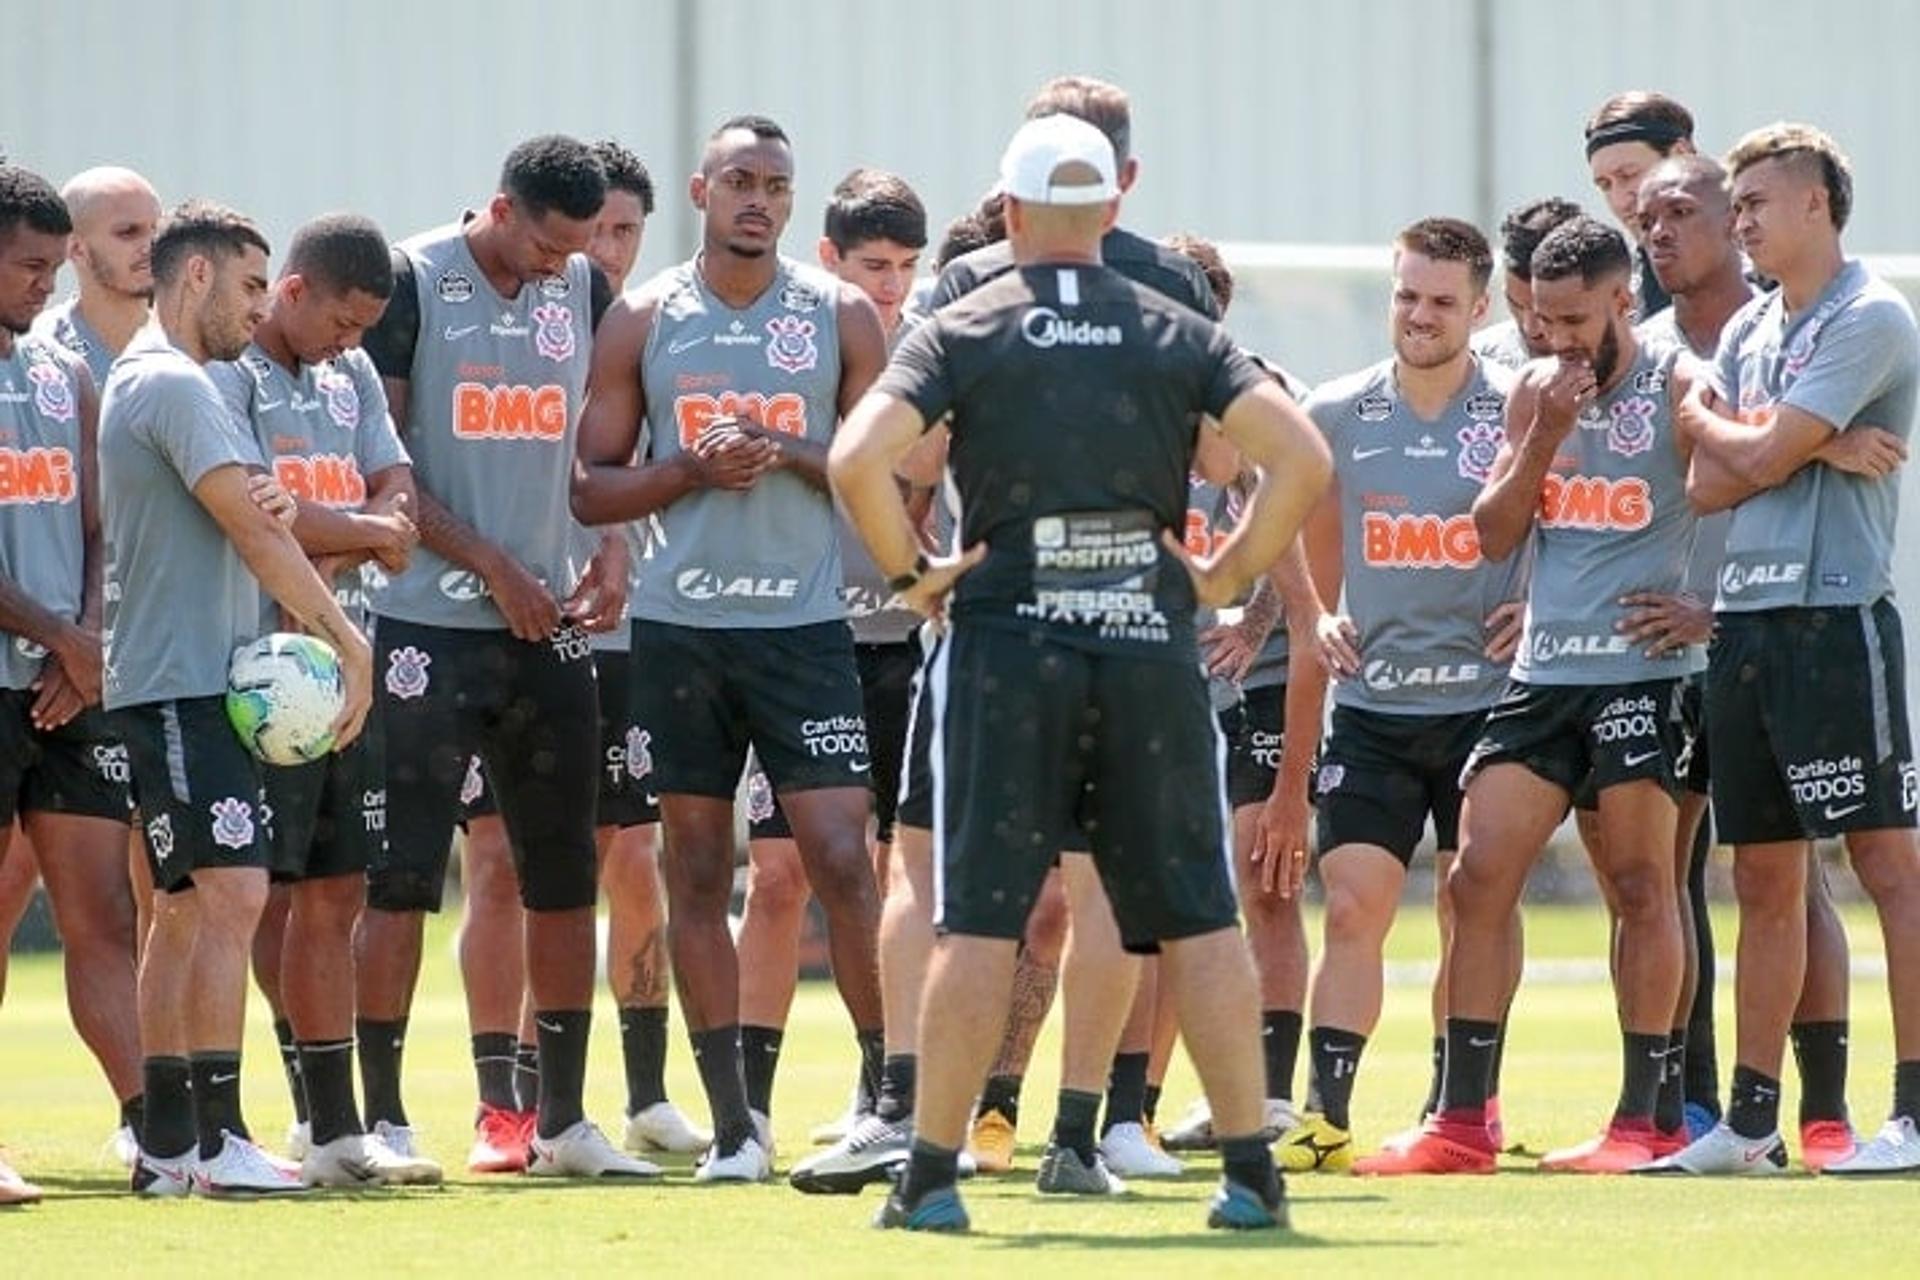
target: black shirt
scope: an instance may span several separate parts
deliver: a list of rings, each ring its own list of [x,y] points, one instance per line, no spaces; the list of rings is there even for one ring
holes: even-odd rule
[[[1101,245],[1103,263],[1121,274],[1211,319],[1220,319],[1219,306],[1202,270],[1192,258],[1117,226],[1104,235]],[[926,306],[933,311],[1012,271],[1015,265],[1010,243],[1000,241],[970,252],[946,265]]]
[[[1200,414],[1220,416],[1233,401],[1267,377],[1214,322],[1105,266],[1032,266],[1004,274],[936,313],[902,342],[876,388],[911,402],[929,424],[951,415],[949,464],[963,510],[962,545],[987,544],[988,556],[957,585],[952,607],[954,619],[1032,631],[1093,650],[1195,663],[1193,590],[1185,570],[1160,543],[1162,532],[1185,529],[1189,474]]]

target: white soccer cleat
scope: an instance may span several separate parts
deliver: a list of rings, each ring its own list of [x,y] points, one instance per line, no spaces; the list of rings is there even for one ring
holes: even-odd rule
[[[21,1205],[35,1203],[42,1198],[43,1192],[39,1187],[29,1182],[4,1161],[0,1159],[0,1205]]]
[[[286,1136],[285,1145],[288,1159],[303,1163],[312,1149],[310,1122],[297,1121],[290,1124]]]
[[[733,1154],[723,1157],[717,1154],[717,1149],[711,1150],[695,1169],[695,1180],[701,1182],[732,1182],[749,1183],[765,1181],[772,1176],[771,1159],[757,1137],[746,1139]]]
[[[1099,1141],[1099,1152],[1101,1159],[1113,1173],[1130,1178],[1177,1178],[1184,1170],[1182,1162],[1154,1145],[1148,1138],[1144,1128],[1140,1123],[1129,1122],[1114,1125]]]
[[[750,1109],[750,1115],[753,1125],[755,1136],[762,1149],[770,1169],[775,1157],[775,1139],[768,1113],[757,1110]]]
[[[191,1148],[185,1154],[170,1158],[162,1158],[138,1151],[131,1173],[131,1189],[136,1195],[146,1198],[181,1198],[189,1195],[193,1185],[197,1151]]]
[[[314,1186],[345,1187],[417,1185],[439,1185],[443,1179],[443,1171],[437,1163],[424,1157],[398,1154],[376,1135],[356,1134],[342,1136],[324,1144],[310,1147],[301,1165],[301,1177]]]
[[[418,1144],[418,1134],[416,1129],[407,1125],[397,1125],[380,1119],[372,1127],[370,1135],[378,1138],[397,1155],[409,1158],[421,1157],[422,1153]]]
[[[1162,1142],[1167,1149],[1185,1151],[1210,1149],[1218,1143],[1213,1131],[1210,1105],[1203,1095],[1194,1101],[1178,1122],[1162,1132]]]
[[[110,1136],[104,1147],[104,1153],[120,1166],[131,1171],[139,1156],[138,1138],[131,1126],[122,1125]]]
[[[1096,1151],[1092,1165],[1087,1165],[1073,1148],[1060,1146],[1050,1141],[1043,1154],[1036,1178],[1035,1189],[1044,1194],[1059,1194],[1104,1197],[1128,1195],[1128,1185],[1108,1167],[1100,1153]]]
[[[1852,1156],[1825,1166],[1823,1174],[1845,1176],[1860,1176],[1920,1172],[1920,1129],[1912,1118],[1902,1115],[1890,1119],[1872,1139],[1860,1145]]]
[[[591,1121],[582,1120],[551,1138],[534,1137],[531,1142],[527,1174],[537,1177],[599,1179],[634,1179],[659,1177],[663,1172],[660,1166],[619,1151]]]
[[[1276,1141],[1301,1125],[1293,1102],[1287,1099],[1269,1098],[1265,1103],[1262,1137],[1270,1143]]]
[[[1647,1164],[1635,1171],[1650,1174],[1688,1174],[1702,1176],[1759,1176],[1779,1174],[1786,1170],[1788,1162],[1786,1148],[1777,1131],[1760,1139],[1743,1138],[1722,1121],[1700,1138],[1678,1152]]]
[[[790,1170],[789,1183],[799,1191],[817,1194],[853,1194],[872,1183],[891,1180],[894,1171],[910,1156],[913,1130],[911,1118],[891,1121],[872,1115],[861,1118],[850,1133],[834,1145],[803,1158]]]
[[[624,1147],[631,1152],[666,1152],[676,1154],[695,1154],[711,1146],[711,1135],[695,1127],[670,1100],[654,1103],[627,1117],[624,1138]]]
[[[257,1198],[302,1194],[311,1189],[296,1170],[292,1171],[255,1144],[228,1131],[223,1131],[223,1144],[214,1158],[196,1161],[193,1171],[193,1190],[210,1197]]]

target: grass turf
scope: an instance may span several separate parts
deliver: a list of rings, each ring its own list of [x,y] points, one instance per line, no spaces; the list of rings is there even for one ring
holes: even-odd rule
[[[784,1186],[699,1188],[675,1160],[664,1184],[639,1187],[555,1186],[511,1178],[472,1179],[461,1171],[473,1094],[465,1018],[446,921],[434,930],[409,1038],[406,1085],[414,1119],[454,1177],[442,1191],[316,1195],[282,1203],[135,1202],[100,1152],[113,1118],[102,1079],[68,1025],[56,957],[15,957],[0,1025],[0,1130],[10,1162],[49,1191],[43,1205],[0,1213],[0,1275],[318,1273],[323,1272],[587,1272],[669,1267],[695,1273],[886,1275],[914,1267],[990,1275],[1037,1260],[1053,1275],[1143,1273],[1193,1265],[1212,1275],[1255,1274],[1292,1261],[1344,1268],[1390,1267],[1401,1274],[1759,1272],[1793,1265],[1863,1275],[1904,1272],[1899,1222],[1911,1217],[1919,1190],[1911,1180],[1861,1185],[1795,1175],[1768,1181],[1593,1180],[1541,1175],[1516,1158],[1497,1179],[1295,1179],[1292,1233],[1235,1238],[1201,1228],[1218,1166],[1202,1156],[1179,1182],[1139,1183],[1126,1201],[1096,1203],[1037,1197],[1029,1180],[1048,1126],[1058,1049],[1056,1024],[1043,1036],[1025,1094],[1019,1172],[966,1186],[976,1234],[960,1240],[875,1232],[866,1225],[879,1197],[805,1197]],[[1509,1138],[1536,1152],[1588,1136],[1605,1118],[1617,1084],[1618,1050],[1607,987],[1566,973],[1523,989],[1514,1018],[1503,1099]],[[853,1043],[831,986],[805,983],[794,1006],[775,1102],[781,1169],[807,1150],[806,1129],[841,1110],[854,1077]],[[1429,1032],[1424,988],[1390,986],[1384,1020],[1364,1060],[1354,1117],[1363,1146],[1407,1124],[1425,1089]],[[1861,1124],[1871,1130],[1885,1105],[1892,1045],[1882,984],[1855,986],[1852,1097]],[[250,1010],[245,1087],[249,1120],[263,1139],[277,1142],[291,1116],[263,1005]],[[1551,907],[1528,913],[1533,956],[1600,962],[1606,929],[1596,909]],[[591,1063],[589,1109],[617,1139],[622,1095],[615,1019],[602,996]],[[694,1116],[705,1115],[677,1013],[669,1091]],[[1409,915],[1389,947],[1398,960],[1432,956],[1431,916]],[[1197,1092],[1189,1066],[1177,1059],[1161,1109],[1169,1124]],[[1879,951],[1870,915],[1848,912],[1857,956]],[[1732,1055],[1731,991],[1722,987],[1722,1083]],[[1796,1086],[1789,1066],[1785,1115],[1792,1116]],[[1723,954],[1731,953],[1731,920],[1721,920]]]

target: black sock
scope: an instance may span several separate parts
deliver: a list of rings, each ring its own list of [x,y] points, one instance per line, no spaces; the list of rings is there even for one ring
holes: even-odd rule
[[[861,1064],[856,1091],[855,1116],[863,1117],[874,1114],[881,1088],[885,1057],[883,1032],[877,1029],[856,1032]]]
[[[516,1036],[509,1032],[484,1032],[471,1036],[471,1054],[477,1081],[479,1101],[483,1106],[509,1111],[521,1110],[521,1103],[516,1088]]]
[[[1483,1112],[1487,1101],[1493,1052],[1498,1042],[1498,1024],[1494,1022],[1448,1017],[1446,1026],[1444,1083],[1442,1089],[1443,1109]]]
[[[1119,1123],[1143,1123],[1149,1053],[1118,1053],[1112,1062],[1101,1132],[1102,1136]]]
[[[536,1112],[538,1105],[541,1073],[537,1043],[515,1040],[513,1070],[514,1092],[518,1110],[525,1113]]]
[[[1421,1115],[1423,1119],[1437,1111],[1441,1103],[1446,1061],[1446,1040],[1443,1035],[1432,1039],[1430,1061],[1431,1068],[1429,1092],[1422,1108]]]
[[[634,1115],[648,1107],[666,1100],[664,1081],[664,1066],[667,1048],[668,1012],[665,1006],[653,1007],[622,1007],[619,1011],[621,1039],[627,1090],[627,1115]]]
[[[1684,1089],[1687,1102],[1707,1109],[1716,1119],[1721,1115],[1714,1020],[1715,966],[1714,942],[1705,881],[1706,866],[1712,843],[1712,817],[1710,812],[1702,817],[1695,840],[1687,887],[1693,907],[1693,937],[1687,940],[1694,948],[1698,962],[1696,988],[1687,1023]]]
[[[409,1124],[401,1099],[401,1065],[408,1019],[393,1020],[356,1019],[356,1036],[365,1110],[363,1114],[370,1131],[378,1120],[403,1127]]]
[[[784,1035],[783,1029],[756,1025],[740,1025],[739,1042],[745,1081],[747,1105],[753,1110],[770,1117],[772,1092]]]
[[[1656,1127],[1663,1132],[1674,1132],[1684,1125],[1686,1033],[1684,1027],[1671,1029],[1668,1037],[1666,1059],[1659,1088],[1654,1117]]]
[[[227,1132],[241,1138],[250,1137],[241,1114],[240,1097],[240,1053],[236,1051],[212,1051],[190,1054],[189,1061],[194,1119],[201,1159],[210,1159],[218,1155]]]
[[[305,1123],[309,1121],[305,1089],[301,1077],[301,1064],[296,1040],[290,1020],[283,1017],[274,1021],[273,1026],[281,1060],[293,1102],[293,1109],[296,1122]]]
[[[917,1061],[916,1054],[891,1054],[885,1057],[882,1067],[881,1085],[875,1107],[875,1115],[889,1123],[909,1120],[914,1112],[916,1099]]]
[[[1781,1088],[1778,1080],[1743,1066],[1736,1065],[1731,1084],[1726,1122],[1734,1132],[1744,1138],[1757,1139],[1765,1137],[1777,1131]]]
[[[1051,1139],[1056,1146],[1072,1149],[1090,1168],[1096,1158],[1095,1126],[1101,1103],[1100,1094],[1062,1088],[1058,1095],[1056,1120]]]
[[[703,1030],[689,1032],[696,1063],[710,1107],[717,1153],[723,1157],[733,1155],[747,1138],[754,1136],[754,1127],[749,1110],[742,1062],[741,1029],[736,1023]]]
[[[1358,1065],[1367,1037],[1356,1032],[1327,1027],[1315,1027],[1309,1034],[1312,1076],[1323,1114],[1329,1124],[1341,1129],[1350,1129],[1350,1102]]]
[[[352,1075],[352,1039],[303,1043],[297,1049],[311,1127],[311,1143],[316,1147],[340,1137],[363,1132],[355,1104]]]
[[[541,1138],[553,1138],[584,1119],[584,1087],[591,1021],[591,1010],[538,1010],[535,1017],[540,1065],[540,1089],[538,1111],[538,1133]]]
[[[978,1104],[978,1113],[983,1115],[990,1111],[997,1111],[1012,1125],[1017,1126],[1023,1077],[1015,1075],[989,1076]]]
[[[1274,1165],[1269,1144],[1261,1134],[1223,1139],[1220,1143],[1223,1171],[1226,1177],[1258,1193],[1269,1208],[1278,1207],[1284,1192],[1280,1176]]]
[[[1303,1026],[1302,1013],[1286,1010],[1265,1010],[1262,1015],[1262,1044],[1265,1069],[1267,1099],[1291,1099],[1293,1095],[1293,1081]]]
[[[193,1152],[197,1139],[190,1086],[190,1066],[187,1057],[157,1056],[143,1059],[143,1093],[144,1103],[141,1126],[137,1131],[139,1143],[144,1153],[161,1158],[173,1158]]]
[[[1499,1027],[1490,1067],[1488,1100],[1497,1099],[1500,1095],[1501,1074],[1507,1040],[1508,1024],[1507,1016],[1503,1014]]]
[[[956,1150],[936,1147],[917,1138],[912,1145],[906,1169],[900,1184],[900,1195],[903,1202],[910,1206],[915,1204],[928,1192],[952,1186],[956,1183],[958,1155]]]
[[[1848,1116],[1845,1097],[1848,1062],[1848,1021],[1794,1023],[1790,1029],[1794,1055],[1801,1079],[1799,1118],[1801,1124],[1824,1120],[1845,1121]]]
[[[1614,1116],[1615,1122],[1652,1123],[1662,1079],[1667,1066],[1668,1037],[1664,1034],[1622,1032],[1622,1082]]]
[[[1896,1062],[1893,1109],[1892,1117],[1906,1116],[1920,1126],[1920,1059]]]
[[[1157,1084],[1147,1084],[1143,1098],[1143,1114],[1147,1124],[1151,1125],[1157,1120],[1157,1108],[1162,1092],[1162,1086]]]
[[[121,1126],[129,1130],[137,1143],[144,1130],[144,1094],[137,1094],[119,1104],[119,1121]]]

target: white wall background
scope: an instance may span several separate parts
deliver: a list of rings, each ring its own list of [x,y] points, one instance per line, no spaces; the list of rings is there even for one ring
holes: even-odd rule
[[[861,163],[897,170],[920,190],[937,227],[975,201],[1032,88],[1063,70],[1097,73],[1131,90],[1143,176],[1126,216],[1141,231],[1190,230],[1226,241],[1378,246],[1412,218],[1446,211],[1492,226],[1507,206],[1550,192],[1592,201],[1580,147],[1581,122],[1598,101],[1621,87],[1660,87],[1694,108],[1703,145],[1720,151],[1747,127],[1782,117],[1811,119],[1837,135],[1857,165],[1853,250],[1892,253],[1920,249],[1920,171],[1911,146],[1920,118],[1920,4],[1905,0],[1616,0],[1579,7],[1537,0],[979,0],[335,0],[320,5],[268,0],[6,0],[0,54],[0,150],[58,180],[93,163],[125,163],[148,173],[168,201],[208,194],[253,213],[279,243],[309,215],[343,207],[371,214],[397,239],[487,197],[505,151],[523,136],[551,130],[621,138],[651,165],[662,195],[640,267],[643,274],[686,254],[694,240],[683,187],[705,133],[724,116],[753,109],[781,119],[795,140],[800,182],[789,251],[809,252],[826,192],[844,171]],[[1236,324],[1251,342],[1311,379],[1361,365],[1385,350],[1378,251],[1300,253],[1292,248],[1238,253],[1248,273]],[[1902,566],[1906,600],[1920,599],[1920,554]],[[1920,544],[1920,509],[1910,503],[1906,545]]]

